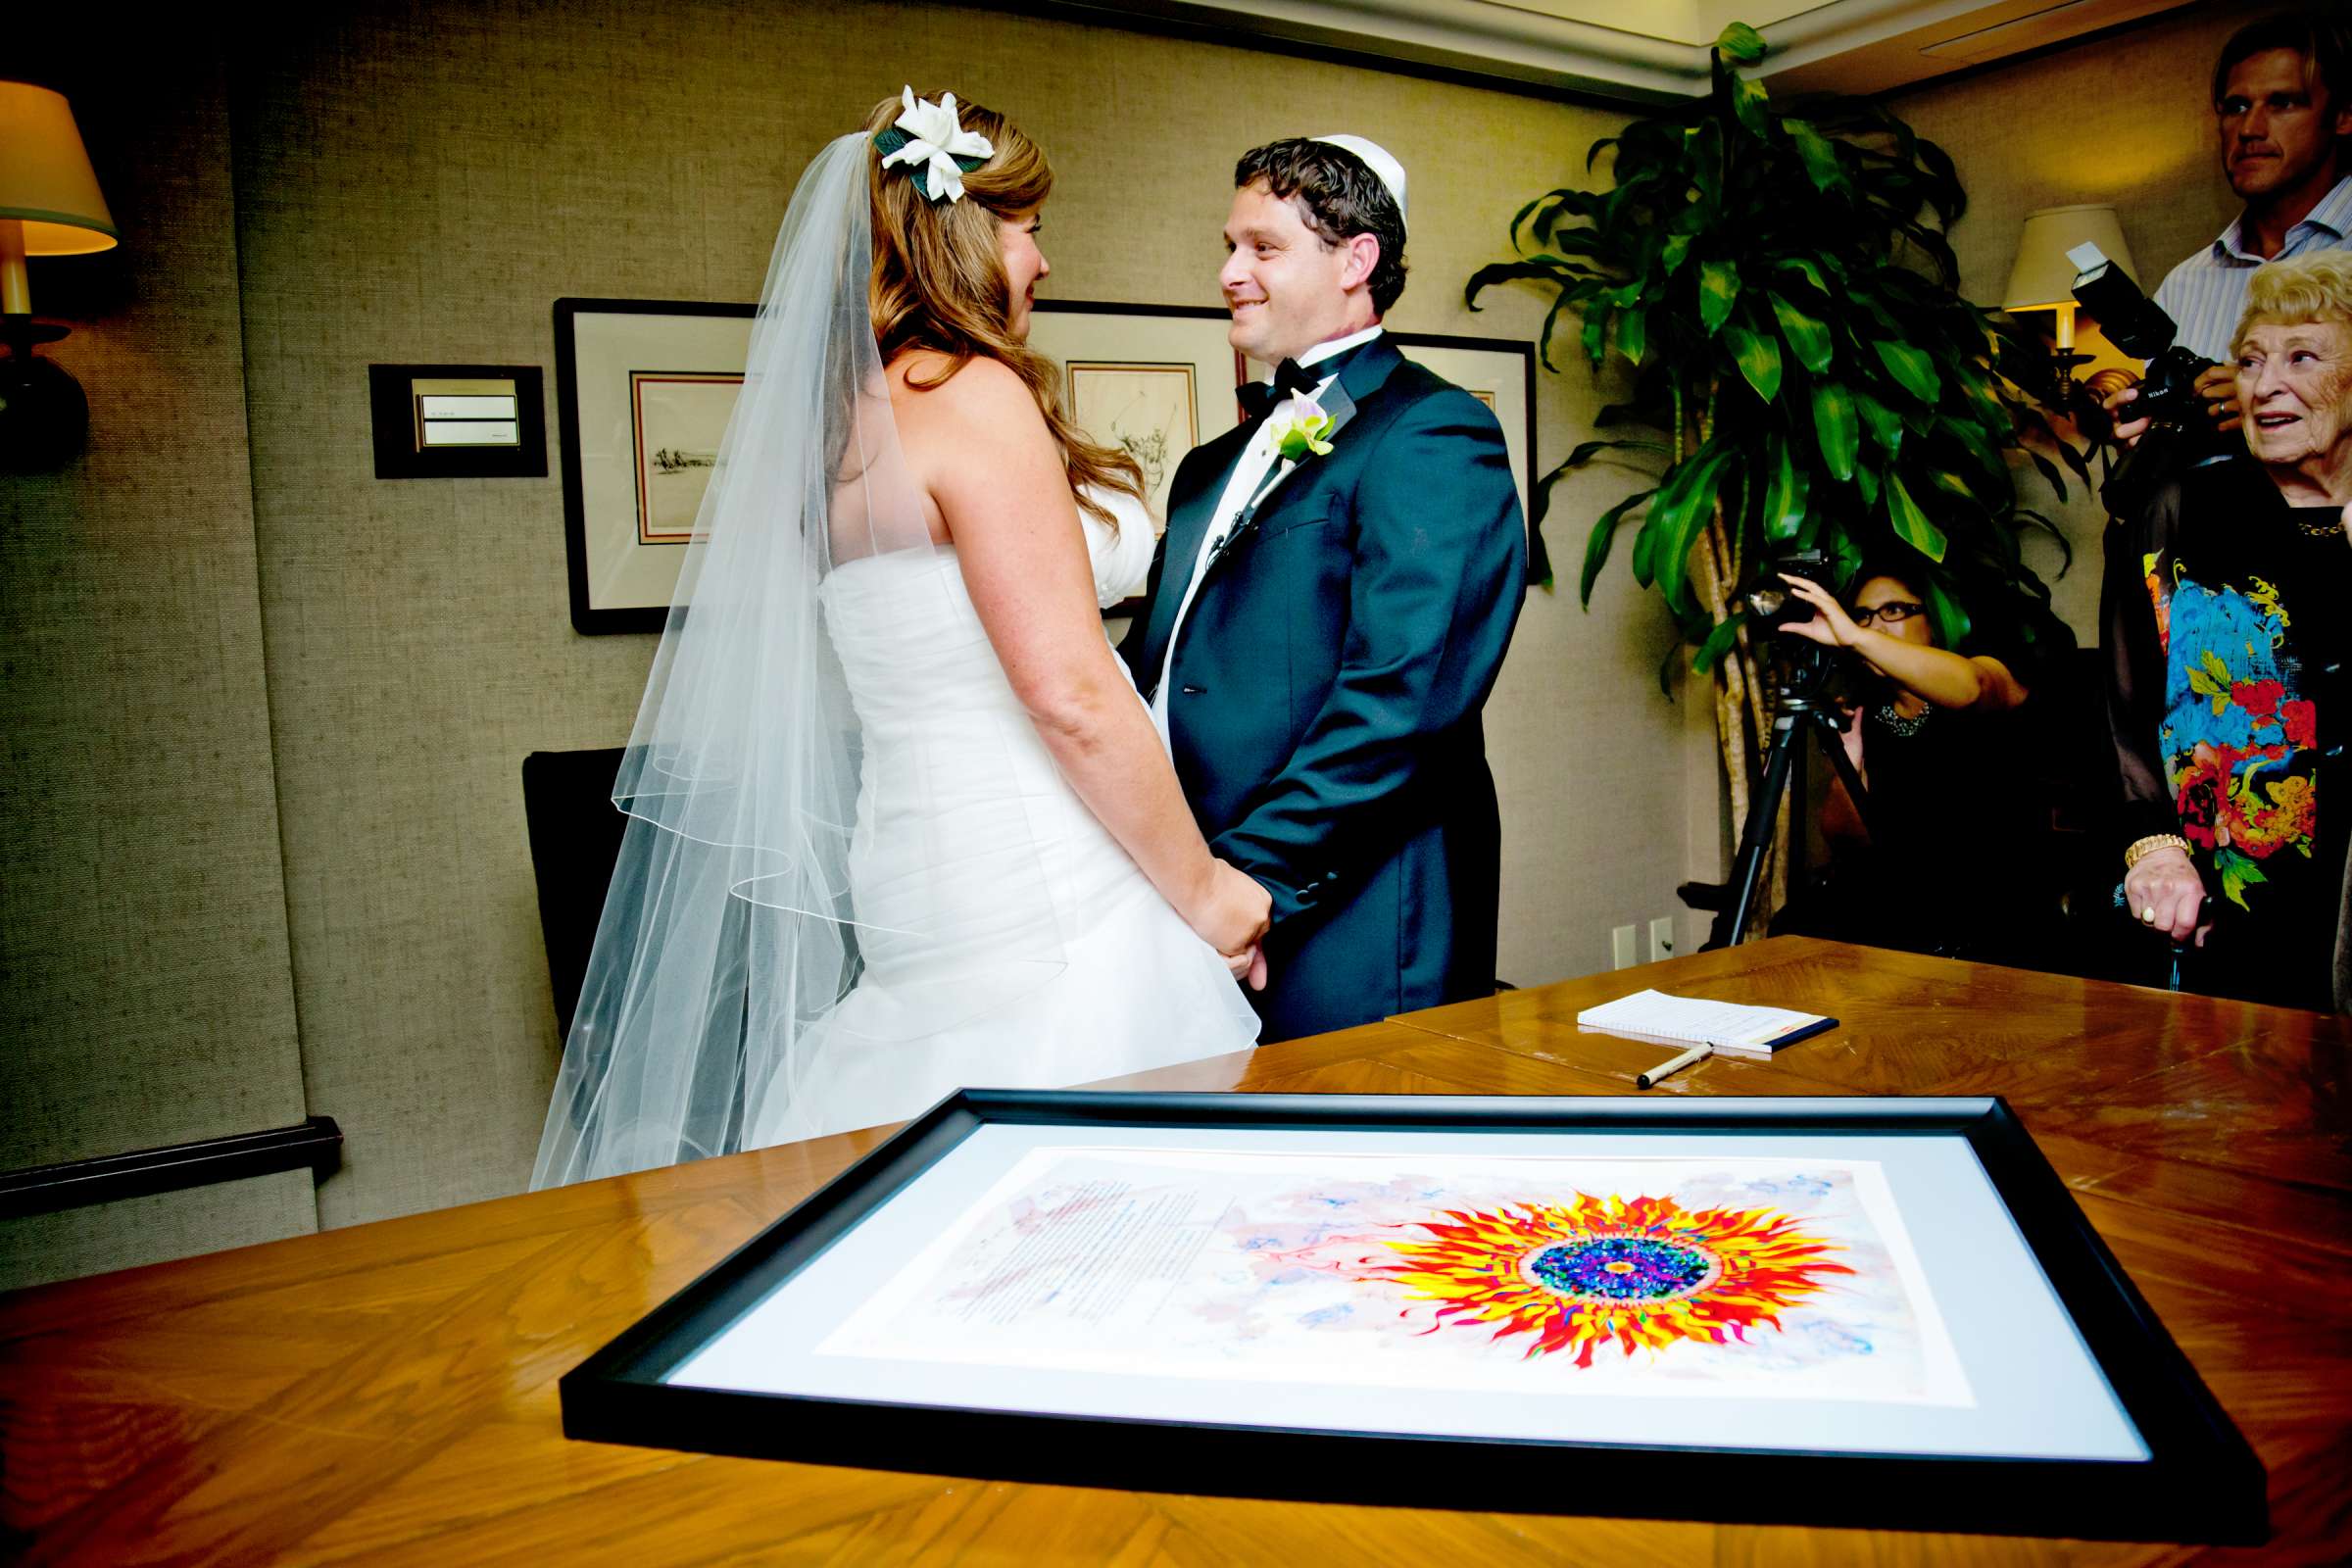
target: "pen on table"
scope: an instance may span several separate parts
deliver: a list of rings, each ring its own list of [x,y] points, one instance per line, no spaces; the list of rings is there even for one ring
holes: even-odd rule
[[[1712,1043],[1703,1043],[1637,1076],[1637,1088],[1646,1090],[1652,1088],[1671,1074],[1709,1057],[1714,1054],[1715,1048]]]

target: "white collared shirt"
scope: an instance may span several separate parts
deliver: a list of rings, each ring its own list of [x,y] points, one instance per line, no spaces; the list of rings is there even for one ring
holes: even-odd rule
[[[2288,229],[2277,257],[2262,258],[2243,249],[2243,214],[2230,224],[2216,240],[2178,265],[2156,289],[2153,299],[2173,318],[2179,329],[2176,341],[2193,353],[2222,363],[2230,360],[2237,326],[2244,313],[2253,274],[2264,265],[2297,255],[2345,246],[2352,231],[2352,175],[2346,175],[2297,223]]]
[[[1300,395],[1295,393],[1276,406],[1260,423],[1234,466],[1202,539],[1185,585],[1152,705],[1152,719],[1164,745],[1168,743],[1169,685],[1175,649],[1205,565],[1238,522],[1275,466],[1278,457],[1272,431],[1279,421],[1290,415]],[[1343,354],[1381,335],[1383,327],[1377,323],[1362,331],[1316,345],[1298,358],[1302,368]],[[1318,401],[1336,379],[1336,373],[1323,377],[1306,399]],[[1168,591],[1164,577],[1161,592]]]

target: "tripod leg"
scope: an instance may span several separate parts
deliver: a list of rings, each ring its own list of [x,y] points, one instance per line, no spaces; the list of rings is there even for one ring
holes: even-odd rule
[[[1842,730],[1834,716],[1827,710],[1815,709],[1809,716],[1822,749],[1831,761],[1867,832],[1876,835],[1867,791],[1850,757],[1845,750]]]
[[[1760,793],[1752,800],[1736,858],[1731,883],[1732,896],[1718,913],[1702,952],[1726,948],[1739,942],[1751,911],[1764,855],[1796,751],[1796,714],[1782,714],[1773,721],[1773,738]]]

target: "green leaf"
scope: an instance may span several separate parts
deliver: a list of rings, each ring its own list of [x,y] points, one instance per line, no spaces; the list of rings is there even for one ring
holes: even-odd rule
[[[1604,512],[1595,522],[1589,536],[1580,581],[1580,602],[1589,609],[1592,594],[1612,548],[1613,534],[1618,524],[1634,509],[1657,493],[1654,487],[1628,496]]]
[[[1735,645],[1739,631],[1746,618],[1746,612],[1742,611],[1731,615],[1713,627],[1692,657],[1691,667],[1699,673],[1706,673]]]
[[[1891,459],[1899,453],[1903,431],[1902,421],[1892,411],[1866,391],[1855,389],[1854,396],[1857,411],[1878,446]]]
[[[1823,269],[1812,259],[1801,257],[1788,257],[1775,262],[1773,270],[1794,270],[1807,279],[1815,289],[1826,295],[1832,294],[1831,284],[1825,279]]]
[[[1732,101],[1735,115],[1743,129],[1759,140],[1770,140],[1772,118],[1767,106],[1768,92],[1760,82],[1735,78],[1731,85]]]
[[[1810,179],[1817,191],[1826,194],[1847,185],[1847,180],[1838,160],[1835,144],[1820,134],[1807,120],[1784,119],[1783,124],[1789,133]]]
[[[1753,330],[1739,320],[1725,324],[1724,334],[1740,373],[1761,400],[1769,405],[1776,398],[1782,382],[1783,367],[1777,339]]]
[[[1645,309],[1635,308],[1621,311],[1617,318],[1616,339],[1618,351],[1633,365],[1640,367],[1646,348],[1646,330],[1647,313]]]
[[[1796,539],[1807,516],[1810,468],[1797,463],[1792,443],[1777,433],[1769,438],[1771,477],[1766,488],[1762,524],[1766,539],[1779,545]]]
[[[1973,631],[1973,622],[1966,611],[1932,577],[1924,584],[1931,619],[1940,646],[1949,649],[1957,649]]]
[[[1663,274],[1669,278],[1677,272],[1689,254],[1694,236],[1686,232],[1678,232],[1668,236],[1664,242],[1660,253]]]
[[[1876,507],[1881,493],[1881,479],[1878,470],[1865,463],[1858,464],[1854,477],[1856,487],[1866,507]]]
[[[1888,372],[1905,390],[1925,404],[1936,405],[1940,393],[1940,381],[1930,354],[1910,344],[1874,338],[1871,345]]]
[[[1948,543],[1946,536],[1916,504],[1898,475],[1890,471],[1886,477],[1885,490],[1889,521],[1898,537],[1932,561],[1942,563]]]
[[[1760,33],[1753,27],[1743,23],[1734,22],[1723,28],[1714,42],[1713,48],[1722,54],[1728,63],[1739,66],[1754,66],[1765,58],[1767,46]]]
[[[1800,365],[1808,371],[1817,374],[1827,369],[1834,357],[1834,340],[1826,323],[1796,307],[1778,291],[1767,291],[1767,297],[1782,334]]]
[[[1740,293],[1740,280],[1737,264],[1724,260],[1707,260],[1700,264],[1698,290],[1700,319],[1705,332],[1711,336],[1721,328]]]
[[[1664,453],[1671,449],[1657,440],[1629,439],[1599,439],[1584,442],[1575,447],[1559,466],[1560,470],[1581,466],[1602,451],[1616,449],[1638,450]]]
[[[1583,349],[1591,364],[1597,369],[1605,359],[1607,329],[1612,311],[1608,305],[1596,303],[1587,307],[1581,338]]]
[[[1833,476],[1842,481],[1853,480],[1859,441],[1855,405],[1850,391],[1838,382],[1819,382],[1814,385],[1811,398],[1813,418],[1818,442],[1826,466]]]
[[[1974,489],[1959,475],[1947,469],[1931,469],[1926,471],[1926,478],[1935,488],[1960,501],[1982,510],[1983,504]]]
[[[1659,587],[1671,608],[1682,616],[1696,613],[1688,589],[1689,556],[1699,531],[1711,520],[1722,471],[1731,450],[1710,444],[1673,470],[1650,507],[1643,534],[1655,536],[1651,542],[1651,562]]]

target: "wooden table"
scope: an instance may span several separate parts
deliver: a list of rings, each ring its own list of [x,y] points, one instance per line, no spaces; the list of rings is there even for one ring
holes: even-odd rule
[[[33,1561],[344,1561],[685,1564],[779,1559],[1159,1564],[1306,1563],[2182,1562],[2197,1548],[1357,1507],[1089,1491],[710,1457],[565,1441],[559,1432],[556,1378],[880,1139],[869,1132],[366,1226],[22,1293],[0,1303],[0,1555]],[[2352,1561],[2352,1168],[2344,1025],[2333,1018],[1785,938],[1458,1005],[1119,1082],[1119,1087],[1310,1092],[1623,1094],[1659,1050],[1577,1032],[1575,1011],[1641,985],[1836,1013],[1845,1025],[1763,1063],[1716,1058],[1653,1091],[1673,1095],[2001,1094],[2011,1102],[2270,1470],[2275,1541],[2255,1561]]]

